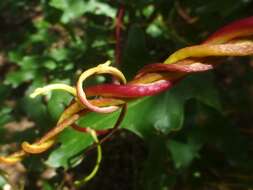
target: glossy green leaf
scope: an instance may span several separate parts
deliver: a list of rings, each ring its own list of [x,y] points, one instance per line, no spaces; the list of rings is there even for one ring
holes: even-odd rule
[[[52,167],[62,167],[67,168],[75,166],[76,164],[80,162],[84,153],[84,147],[86,147],[90,146],[93,141],[91,136],[90,135],[77,132],[71,129],[66,129],[60,136],[58,140],[61,143],[59,148],[58,148],[51,153],[46,163],[47,164]]]
[[[48,106],[47,104],[48,110],[50,115],[54,121],[57,121],[61,114],[64,110],[65,108],[69,103],[72,98],[69,94],[56,91],[54,92],[52,92],[51,96],[48,102]]]

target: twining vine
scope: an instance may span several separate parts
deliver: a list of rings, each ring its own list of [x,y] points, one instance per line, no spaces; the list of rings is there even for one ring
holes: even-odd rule
[[[104,134],[111,134],[118,129],[127,109],[127,103],[134,100],[147,96],[152,96],[169,89],[182,80],[186,75],[197,72],[202,72],[213,69],[219,63],[216,58],[228,56],[246,56],[253,55],[253,17],[249,17],[230,24],[217,31],[201,44],[188,47],[179,50],[171,55],[162,63],[157,63],[148,65],[141,69],[131,81],[127,82],[122,72],[114,67],[110,66],[110,61],[85,71],[79,77],[75,86],[71,86],[64,84],[51,84],[37,89],[31,94],[31,98],[44,94],[52,90],[63,90],[68,92],[74,96],[73,100],[70,105],[66,108],[60,117],[55,127],[48,132],[40,139],[33,143],[23,142],[21,146],[21,150],[10,155],[0,157],[0,163],[9,164],[14,164],[21,161],[22,159],[31,154],[38,154],[46,151],[56,143],[56,138],[63,130],[69,126],[78,131],[88,133],[92,136],[98,151],[98,157],[96,166],[90,175],[76,183],[79,185],[87,181],[95,175],[101,160],[101,142],[105,140],[108,136],[99,141],[97,135]],[[81,128],[76,123],[79,118],[84,116],[88,113],[92,112],[103,113],[111,113],[117,111],[118,109],[122,110],[120,115],[116,123],[110,130],[98,131],[88,128]],[[100,74],[111,74],[115,80],[110,84],[100,84],[83,89],[83,84],[88,77]],[[124,14],[124,7],[118,13],[119,17],[118,26],[116,33],[117,40],[121,40],[119,36],[122,18]],[[117,63],[120,63],[120,55],[118,52]],[[121,47],[117,46],[115,51],[119,52]]]

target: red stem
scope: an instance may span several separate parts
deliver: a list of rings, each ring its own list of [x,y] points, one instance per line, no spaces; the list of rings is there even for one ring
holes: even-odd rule
[[[88,132],[86,127],[81,127],[74,123],[70,126],[77,131],[81,132],[86,133]],[[112,130],[110,129],[106,130],[96,130],[96,132],[98,136],[107,134]]]
[[[123,19],[125,12],[125,8],[122,4],[117,13],[116,19],[115,34],[116,43],[115,48],[115,62],[117,66],[119,66],[121,62],[121,30],[123,26]]]

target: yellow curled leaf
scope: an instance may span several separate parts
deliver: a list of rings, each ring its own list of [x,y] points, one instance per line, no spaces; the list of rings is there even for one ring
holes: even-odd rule
[[[126,83],[126,80],[122,72],[117,69],[117,68],[110,66],[110,61],[105,62],[107,63],[101,64],[82,73],[78,80],[77,85],[77,95],[79,99],[80,102],[89,109],[95,112],[102,113],[110,113],[115,111],[120,107],[116,106],[112,106],[104,107],[101,108],[90,103],[87,98],[83,88],[83,82],[89,77],[95,74],[110,74],[117,78],[118,79],[124,84]]]
[[[0,156],[0,163],[8,164],[11,165],[21,161],[25,155],[25,152],[21,151],[17,152],[16,153],[9,156]]]
[[[68,92],[74,96],[76,96],[76,91],[74,87],[64,84],[49,84],[51,85],[47,85],[47,86],[35,89],[35,91],[31,94],[30,95],[31,98],[35,98],[36,96],[48,93],[49,91],[56,90],[63,90]]]
[[[34,154],[38,154],[43,152],[50,148],[53,144],[54,144],[55,140],[49,140],[47,141],[42,143],[36,144],[38,143],[30,144],[27,142],[23,142],[22,145],[21,144],[23,150],[27,153]]]
[[[197,45],[184,48],[177,51],[167,58],[165,62],[164,63],[168,64],[175,63],[181,60],[191,57],[198,57],[219,56],[241,56],[252,55],[253,53],[253,41],[248,40],[246,41],[237,41],[224,44],[210,44],[212,45],[207,44]]]

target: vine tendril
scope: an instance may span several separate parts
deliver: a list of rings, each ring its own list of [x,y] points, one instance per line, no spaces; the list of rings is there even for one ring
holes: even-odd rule
[[[75,181],[74,184],[78,187],[82,186],[83,185],[93,178],[96,174],[98,171],[102,158],[102,149],[97,136],[96,131],[90,128],[86,128],[87,133],[89,133],[92,137],[95,143],[96,143],[97,149],[97,158],[96,163],[93,169],[89,175],[80,180]]]

